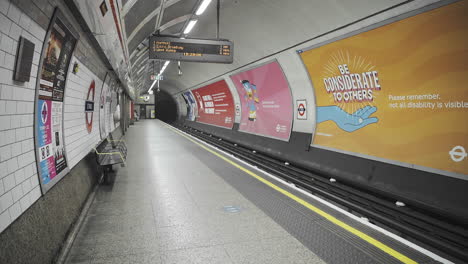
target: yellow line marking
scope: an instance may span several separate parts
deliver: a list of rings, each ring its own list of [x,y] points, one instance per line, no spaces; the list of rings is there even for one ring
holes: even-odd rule
[[[201,144],[189,137],[168,125],[165,125],[169,128],[202,148],[220,158],[228,163],[244,172],[268,186],[286,196],[323,217],[334,224],[357,236],[367,242],[388,254],[397,259],[403,263],[409,264],[413,264],[417,263],[417,262],[404,255],[381,242],[349,225],[339,220],[331,215],[320,209],[312,205],[306,201],[291,193],[285,190],[271,182],[265,179],[246,168],[234,162],[226,157],[211,149]]]

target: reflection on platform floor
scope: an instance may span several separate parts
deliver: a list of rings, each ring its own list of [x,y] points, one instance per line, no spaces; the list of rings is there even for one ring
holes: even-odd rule
[[[115,177],[108,186],[100,186],[93,203],[68,257],[68,263],[324,263],[324,262],[224,179],[222,177],[235,177],[244,173],[217,158],[164,126],[162,122],[154,120],[139,121],[130,128],[126,138],[128,149],[127,167],[117,168]],[[253,179],[245,178],[245,184],[249,185]],[[211,164],[215,164],[215,172]]]

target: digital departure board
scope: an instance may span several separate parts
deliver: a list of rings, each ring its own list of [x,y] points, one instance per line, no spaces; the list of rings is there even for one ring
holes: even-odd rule
[[[233,45],[232,41],[222,40],[186,39],[182,39],[170,37],[152,36],[150,39],[150,45],[149,58],[152,59],[171,60],[184,61],[201,62],[224,63],[233,63]]]

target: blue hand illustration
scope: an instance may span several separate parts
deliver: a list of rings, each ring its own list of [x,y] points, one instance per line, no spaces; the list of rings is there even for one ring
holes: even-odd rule
[[[319,123],[330,120],[334,122],[343,130],[348,132],[352,132],[371,124],[378,122],[378,118],[374,117],[368,117],[377,111],[377,107],[366,106],[358,110],[351,114],[346,112],[337,106],[324,106],[322,107],[317,107],[317,123]]]

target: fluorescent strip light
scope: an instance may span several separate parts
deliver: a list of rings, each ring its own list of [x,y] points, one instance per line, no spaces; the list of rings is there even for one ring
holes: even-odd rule
[[[197,22],[199,20],[191,20],[188,24],[183,33],[186,34],[190,33],[190,32],[193,28]]]
[[[201,15],[207,8],[208,6],[211,2],[211,0],[204,0],[197,10],[196,13],[197,16]]]
[[[157,80],[154,80],[154,81],[148,91],[148,92],[152,91],[152,89],[157,82]]]
[[[159,74],[159,75],[163,75],[162,74],[165,70],[170,62],[171,61],[166,61],[161,70]]]
[[[141,73],[145,68],[146,70],[146,66],[141,67],[137,72],[137,75]]]

